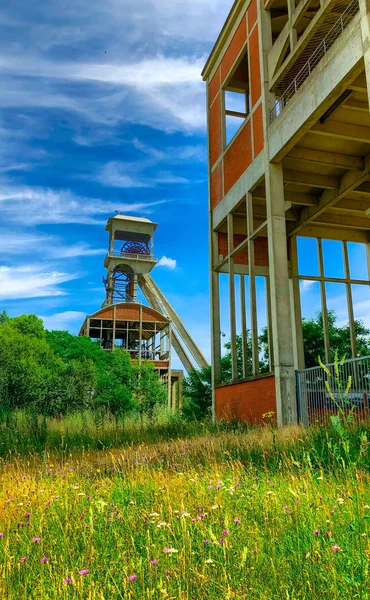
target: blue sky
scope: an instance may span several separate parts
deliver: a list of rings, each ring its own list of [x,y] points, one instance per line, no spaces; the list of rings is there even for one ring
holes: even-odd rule
[[[44,318],[47,328],[63,328],[76,333],[85,315],[98,309],[104,297],[102,280],[104,255],[107,244],[105,222],[115,211],[147,217],[159,223],[155,239],[155,255],[172,259],[172,267],[156,267],[153,276],[181,316],[206,356],[210,357],[209,316],[205,87],[199,74],[232,4],[232,0],[198,0],[191,2],[176,0],[66,0],[62,2],[36,2],[13,0],[0,9],[0,74],[2,82],[0,100],[0,307],[12,315],[33,312]],[[314,284],[302,286],[303,316],[312,316],[319,307],[319,296]],[[366,318],[370,314],[368,298],[363,300],[363,288],[356,298],[357,317]],[[345,301],[341,290],[334,290],[331,299],[343,322]],[[228,339],[228,312],[225,308],[222,317],[222,329]],[[265,319],[263,303],[260,299],[259,326],[263,326]],[[328,249],[329,263],[339,268],[333,252]],[[354,249],[354,264],[361,264]],[[260,281],[260,294],[263,299],[263,285]]]
[[[98,310],[104,296],[101,279],[104,272],[102,263],[107,243],[104,223],[114,211],[145,216],[159,223],[155,240],[155,253],[176,260],[176,268],[157,267],[153,275],[189,327],[205,353],[209,356],[207,188],[205,112],[205,88],[199,74],[232,3],[219,0],[200,0],[188,3],[176,0],[70,0],[32,3],[25,0],[14,0],[0,8],[1,47],[0,56],[1,93],[0,98],[0,305],[13,315],[32,311],[43,317],[48,328],[66,328],[76,333],[85,314]]]

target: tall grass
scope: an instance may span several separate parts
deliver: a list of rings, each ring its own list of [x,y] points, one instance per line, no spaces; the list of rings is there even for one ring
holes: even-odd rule
[[[274,600],[323,598],[338,599],[370,599],[368,571],[370,554],[370,481],[368,453],[369,426],[349,429],[345,449],[339,434],[331,429],[288,428],[278,432],[268,428],[214,427],[209,424],[164,423],[140,430],[133,424],[101,423],[107,448],[97,451],[96,424],[80,414],[83,432],[77,421],[47,422],[44,451],[21,456],[9,448],[0,462],[0,598],[9,599],[160,599],[239,599]],[[85,440],[84,447],[57,445],[67,430],[74,441]],[[114,445],[117,427],[127,442],[120,448]]]

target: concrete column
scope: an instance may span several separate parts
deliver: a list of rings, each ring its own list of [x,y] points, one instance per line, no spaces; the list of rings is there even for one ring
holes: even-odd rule
[[[285,207],[282,165],[271,164],[266,162],[267,229],[268,233],[268,245],[271,303],[272,325],[274,356],[274,367],[276,391],[277,420],[279,426],[291,423],[297,423],[297,409],[292,330],[292,320],[290,302],[286,228],[285,217]]]
[[[246,378],[248,377],[248,355],[247,332],[246,305],[245,292],[245,276],[240,274],[240,307],[241,313],[242,347],[243,369],[243,377]]]
[[[177,398],[177,383],[176,379],[173,379],[172,384],[172,412],[176,412]]]
[[[235,302],[235,287],[234,258],[230,256],[234,246],[233,241],[234,235],[233,220],[233,216],[230,212],[227,216],[228,240],[228,264],[229,286],[229,300],[230,322],[230,333],[231,355],[231,360],[232,380],[235,381],[238,377],[236,342],[236,325]]]
[[[178,406],[180,412],[182,409],[183,404],[182,403],[182,373],[180,372],[178,380]]]
[[[253,207],[252,194],[248,192],[247,197],[247,206],[246,204],[247,218],[248,246],[249,287],[250,305],[250,324],[252,348],[252,373],[255,377],[259,372],[258,334],[257,315],[256,281],[255,278],[255,263],[254,240],[250,236],[254,230]]]
[[[370,242],[366,244],[366,254],[367,260],[368,274],[368,278],[370,282]]]
[[[220,297],[219,274],[215,269],[218,261],[218,232],[211,230],[210,237],[210,268],[211,272],[210,285],[210,309],[211,331],[211,342],[212,356],[211,360],[212,366],[212,418],[214,422],[216,418],[215,405],[215,386],[221,382],[221,339],[220,316]]]
[[[301,304],[298,274],[298,266],[297,245],[296,236],[292,236],[290,239],[290,248],[291,270],[290,286],[292,313],[292,321],[294,361],[295,369],[299,370],[304,369],[305,365],[304,354],[304,348],[302,326]]]

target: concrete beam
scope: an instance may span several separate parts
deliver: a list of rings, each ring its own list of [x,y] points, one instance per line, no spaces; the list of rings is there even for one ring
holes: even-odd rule
[[[369,176],[370,164],[370,154],[365,158],[364,163],[365,167],[361,172],[347,171],[340,179],[338,189],[334,190],[325,190],[321,196],[317,207],[307,207],[302,210],[299,222],[294,226],[288,228],[288,235],[293,235],[297,233],[305,226],[316,219],[330,207],[343,198],[350,192],[366,181]]]
[[[338,121],[331,121],[322,124],[318,123],[311,129],[310,133],[317,135],[333,137],[357,142],[370,143],[370,128],[362,125],[357,125],[350,123],[345,123]]]
[[[348,170],[362,170],[364,165],[361,157],[353,156],[307,148],[299,147],[294,147],[286,157],[286,159],[291,158],[303,163],[316,163],[322,165],[339,167]]]
[[[335,189],[339,187],[339,179],[336,177],[325,175],[300,171],[284,170],[283,173],[283,178],[285,183],[297,183],[304,186],[327,189]]]

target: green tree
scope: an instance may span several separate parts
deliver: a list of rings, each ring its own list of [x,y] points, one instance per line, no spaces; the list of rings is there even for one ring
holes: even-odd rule
[[[23,334],[31,336],[31,335],[39,339],[45,339],[46,333],[42,319],[33,314],[26,315],[24,314],[17,317],[11,318],[8,321],[10,324]]]
[[[65,365],[54,353],[44,338],[40,338],[33,334],[29,335],[19,330],[9,319],[0,325],[0,402],[3,408],[12,409],[24,408],[36,410],[43,412],[47,406],[50,410],[53,404],[55,390],[62,387],[63,377],[65,370]]]
[[[325,356],[325,351],[323,329],[323,318],[321,312],[317,312],[314,318],[302,319],[302,325],[304,345],[305,361],[306,368],[317,366],[319,356],[323,361]],[[341,326],[337,326],[337,316],[334,310],[328,310],[328,324],[331,353],[333,357],[337,353],[339,357],[351,357],[352,353],[351,346],[349,324]],[[370,354],[370,331],[361,320],[355,320],[355,329],[357,344],[357,352],[359,356],[365,356]]]
[[[148,361],[144,361],[140,364],[137,363],[133,365],[133,370],[131,383],[136,406],[135,407],[139,414],[141,419],[146,416],[152,421],[154,421],[155,409],[161,405],[165,405],[167,398],[167,394],[166,389],[159,379],[158,371],[154,368],[153,364]]]

